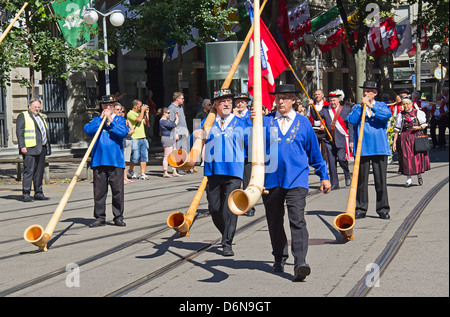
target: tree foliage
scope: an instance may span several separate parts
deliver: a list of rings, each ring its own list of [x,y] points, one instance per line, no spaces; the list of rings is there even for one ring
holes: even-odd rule
[[[104,70],[108,66],[99,58],[107,52],[86,47],[76,48],[69,46],[64,39],[55,28],[57,20],[63,18],[51,12],[49,7],[52,1],[30,0],[28,5],[18,21],[20,27],[13,27],[4,40],[0,45],[0,86],[10,85],[10,76],[12,68],[25,67],[30,69],[29,77],[18,78],[23,86],[34,87],[34,71],[41,71],[43,79],[48,76],[64,80],[73,72],[83,71],[94,66]],[[23,1],[15,0],[0,0],[0,7],[11,14],[11,19],[17,14],[23,5]],[[10,19],[6,19],[0,27],[5,30]]]

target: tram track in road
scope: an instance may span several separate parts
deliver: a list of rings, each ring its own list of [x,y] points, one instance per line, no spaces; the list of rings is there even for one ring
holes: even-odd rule
[[[218,245],[220,239],[200,247],[196,250],[192,251],[186,255],[180,255],[180,258],[168,264],[155,269],[151,272],[106,295],[108,297],[117,297],[122,296],[142,286],[172,270],[186,263],[190,263],[190,260],[210,250]],[[111,248],[73,263],[79,266],[85,265],[106,257],[144,241],[155,238],[173,229],[167,227],[165,223],[152,225],[152,232],[122,243]],[[67,272],[66,266],[14,286],[0,292],[1,297],[16,293],[20,291],[56,277]],[[250,221],[237,230],[237,234],[241,233],[263,220],[266,216],[261,216]],[[432,194],[427,193],[422,200],[422,209],[433,199],[434,195],[426,199],[427,196]],[[315,184],[313,184],[314,188],[311,187],[308,199],[321,193],[315,188]],[[209,217],[199,213],[194,221]],[[415,220],[421,215],[417,213]],[[399,175],[393,175],[390,177],[399,177]],[[410,222],[412,226],[416,220]],[[437,192],[436,188],[437,184],[433,189]],[[366,295],[357,295],[361,297]],[[389,261],[392,259],[388,257]],[[445,180],[448,182],[448,178]]]
[[[401,247],[407,236],[426,207],[440,190],[450,181],[448,177],[441,181],[425,194],[425,195],[412,210],[405,219],[389,242],[388,243],[385,248],[375,261],[374,263],[379,271],[377,272],[370,271],[363,276],[363,277],[347,295],[349,297],[364,297],[368,295],[373,286],[377,282],[373,277],[377,278],[379,279],[387,269],[389,264],[390,264]]]

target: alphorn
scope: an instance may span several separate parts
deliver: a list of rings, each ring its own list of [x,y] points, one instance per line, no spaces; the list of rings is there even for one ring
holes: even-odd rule
[[[359,173],[361,151],[364,129],[365,120],[366,112],[366,105],[364,104],[361,121],[361,124],[359,132],[357,148],[354,164],[353,172],[348,199],[346,210],[346,212],[339,215],[335,217],[334,221],[334,225],[339,231],[342,235],[345,240],[353,240],[353,237],[355,222],[356,197]]]
[[[205,139],[196,139],[189,155],[183,149],[175,150],[169,155],[168,162],[172,167],[188,170],[192,168],[200,155],[206,139],[213,125],[216,115],[214,108],[213,108],[208,115],[203,125]],[[166,221],[169,227],[180,233],[180,236],[189,236],[189,230],[194,218],[207,183],[207,177],[203,177],[202,181],[192,202],[188,210],[185,215],[180,212],[175,212],[168,216],[167,221]],[[221,89],[225,89],[229,87],[240,62],[249,42],[254,29],[253,23],[236,57],[224,82]],[[262,12],[268,0],[265,0],[258,12]]]
[[[103,126],[108,116],[105,116],[102,121],[87,150],[80,164],[77,169],[75,174],[65,192],[51,218],[45,229],[41,226],[37,224],[32,225],[27,228],[24,233],[24,239],[34,245],[38,246],[38,251],[47,251],[47,245],[50,240],[52,235],[65,207],[82,171],[83,171],[84,167],[96,141],[101,133]]]
[[[28,4],[29,3],[25,2],[21,9],[15,17],[10,23],[8,27],[5,30],[0,37],[0,43],[2,42],[13,26],[14,24],[22,13]]]
[[[246,190],[238,189],[231,192],[228,198],[228,204],[231,211],[235,214],[242,215],[255,205],[263,193],[265,167],[264,166],[264,143],[263,134],[262,111],[256,111],[253,119],[252,136],[252,164],[250,180]],[[254,61],[254,72],[253,76],[254,80],[254,97],[253,101],[254,109],[262,109],[261,72],[261,58],[260,25],[259,0],[255,0],[254,5],[255,6],[254,29]]]

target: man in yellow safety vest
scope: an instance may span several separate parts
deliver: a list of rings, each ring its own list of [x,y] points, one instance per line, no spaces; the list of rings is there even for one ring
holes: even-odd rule
[[[24,167],[22,189],[24,202],[29,202],[34,201],[30,194],[32,182],[34,184],[34,200],[45,200],[50,199],[43,194],[42,183],[45,165],[45,157],[51,153],[48,125],[45,119],[40,112],[41,110],[41,101],[38,99],[32,99],[29,104],[28,109],[19,114],[16,124],[16,132],[20,154],[22,154]]]

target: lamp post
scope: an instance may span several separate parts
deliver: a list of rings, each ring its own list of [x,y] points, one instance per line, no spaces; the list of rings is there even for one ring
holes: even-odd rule
[[[108,12],[104,14],[94,8],[86,8],[83,18],[86,23],[92,25],[98,21],[98,15],[101,15],[103,18],[103,34],[104,46],[104,50],[106,53],[108,49],[107,40],[107,34],[106,17],[110,16],[110,21],[112,25],[118,27],[122,25],[124,21],[124,17],[120,10],[115,10]],[[110,95],[110,87],[109,70],[107,67],[105,70],[105,81],[106,95]],[[106,64],[109,64],[108,54],[105,54],[104,59]]]
[[[446,75],[447,70],[443,67],[443,59],[445,58],[449,51],[449,47],[446,45],[442,46],[438,44],[434,44],[432,49],[435,53],[439,55],[439,64],[440,64],[435,70],[434,74],[436,79],[440,80],[441,89],[442,89]]]
[[[324,45],[327,41],[327,37],[323,35],[316,36],[312,33],[306,33],[304,37],[306,43],[309,44],[314,44],[315,46],[315,57],[316,77],[316,82],[317,88],[315,89],[320,89],[320,84],[319,65],[319,56],[318,52],[319,50],[318,45]]]

